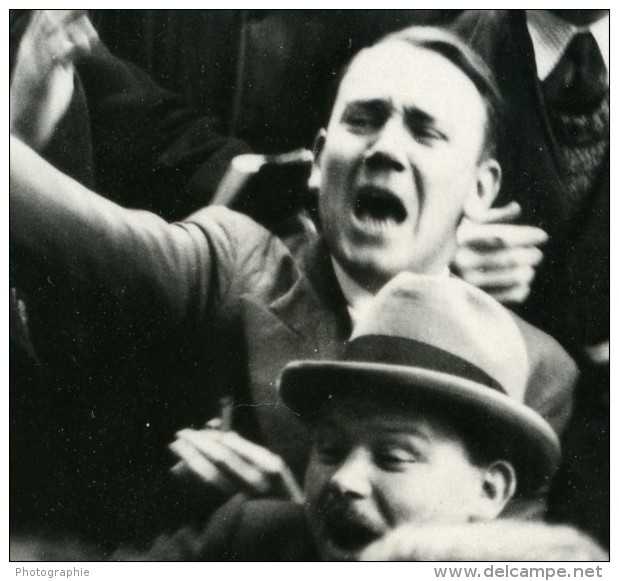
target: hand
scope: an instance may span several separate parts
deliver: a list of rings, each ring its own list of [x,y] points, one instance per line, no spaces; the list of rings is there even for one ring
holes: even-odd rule
[[[280,457],[266,449],[243,438],[233,431],[224,432],[217,429],[219,420],[212,420],[204,430],[184,429],[177,433],[177,439],[168,447],[181,460],[171,469],[174,474],[184,477],[190,476],[229,495],[244,492],[258,496],[271,495],[284,496],[296,502],[303,502],[303,494],[287,466]]]
[[[523,303],[530,293],[531,284],[534,279],[537,267],[543,259],[543,252],[538,248],[548,240],[548,235],[540,228],[530,226],[507,224],[520,216],[521,208],[515,201],[499,208],[491,208],[479,221],[473,221],[465,217],[457,231],[458,247],[452,267],[461,278],[485,291],[501,303]]]
[[[57,125],[68,109],[74,90],[74,60],[90,54],[99,39],[84,10],[39,10],[34,13],[20,45],[10,88],[10,129],[13,134],[38,151],[45,147],[51,138]]]

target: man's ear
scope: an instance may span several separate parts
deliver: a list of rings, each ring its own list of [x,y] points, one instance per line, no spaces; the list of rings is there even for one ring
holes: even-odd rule
[[[312,164],[312,168],[308,182],[309,189],[318,191],[320,189],[321,175],[320,168],[322,151],[323,151],[327,133],[323,127],[318,133],[314,141],[313,154],[314,152],[314,159]]]
[[[482,477],[480,500],[475,516],[477,520],[490,520],[496,518],[503,510],[507,504],[515,494],[517,482],[516,473],[514,467],[509,462],[502,460],[498,460],[493,462],[485,468]]]
[[[471,193],[465,201],[464,208],[464,214],[470,219],[474,221],[479,221],[491,206],[498,194],[501,186],[502,172],[500,165],[494,158],[487,158],[479,163],[476,181],[476,188]]]

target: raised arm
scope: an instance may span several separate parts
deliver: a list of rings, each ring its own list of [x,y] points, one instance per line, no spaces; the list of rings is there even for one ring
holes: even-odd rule
[[[11,264],[16,282],[26,293],[35,310],[44,313],[54,303],[50,297],[59,297],[68,309],[66,316],[81,320],[97,343],[110,339],[109,334],[122,335],[123,325],[129,327],[137,321],[148,326],[151,335],[155,336],[181,323],[189,333],[203,319],[206,302],[211,288],[212,252],[203,232],[193,224],[171,225],[151,213],[127,210],[95,194],[58,171],[13,136],[10,151],[10,228]],[[93,322],[97,320],[102,321],[98,328]]]
[[[84,129],[93,152],[97,191],[123,205],[151,210],[167,219],[180,219],[209,202],[233,157],[250,149],[244,142],[225,133],[222,120],[194,109],[178,95],[159,86],[140,68],[111,54],[99,39],[84,10],[35,10],[20,43],[12,77],[11,96],[11,130],[36,151],[42,152],[54,135],[57,126],[78,98],[90,121]]]
[[[89,55],[98,43],[98,37],[84,10],[38,10],[33,12],[28,26],[20,42],[10,87],[10,123],[11,131],[36,150],[41,151],[50,141],[57,126],[69,108],[74,92],[75,60]]]

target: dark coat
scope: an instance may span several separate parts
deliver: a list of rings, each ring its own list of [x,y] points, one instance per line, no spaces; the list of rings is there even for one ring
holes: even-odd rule
[[[551,237],[544,249],[545,259],[537,273],[530,297],[521,312],[522,316],[555,337],[576,357],[580,356],[583,346],[609,339],[609,224],[609,158],[607,153],[596,187],[584,204],[582,211],[576,220],[570,220],[565,206],[565,171],[550,123],[536,68],[533,45],[527,30],[525,12],[518,10],[470,10],[460,16],[454,27],[488,62],[497,79],[507,106],[506,145],[501,160],[504,171],[504,181],[498,204],[516,199],[523,208],[522,222],[543,228]]]
[[[302,506],[285,501],[271,500],[259,500],[249,501],[240,494],[226,504],[214,514],[205,527],[184,527],[172,535],[159,537],[149,551],[142,555],[132,555],[130,551],[118,551],[115,555],[116,560],[134,559],[176,561],[315,561],[319,559],[310,533]]]
[[[281,455],[299,476],[305,467],[308,439],[305,427],[277,401],[277,377],[284,364],[294,359],[338,358],[350,333],[350,320],[324,244],[320,239],[300,246],[293,254],[280,240],[248,218],[220,207],[205,208],[185,221],[171,225],[147,212],[129,211],[86,191],[75,182],[59,189],[48,165],[16,178],[11,189],[11,258],[19,286],[27,290],[31,304],[32,333],[40,357],[62,376],[73,375],[74,392],[66,397],[74,414],[80,414],[90,438],[82,443],[90,455],[84,464],[98,467],[101,482],[121,482],[122,502],[105,499],[117,519],[125,506],[141,505],[150,518],[158,515],[151,508],[163,504],[155,502],[165,448],[177,430],[188,425],[198,426],[217,413],[217,399],[223,392],[235,394],[234,427]],[[569,414],[576,369],[571,359],[551,338],[516,317],[527,344],[532,373],[525,399],[561,432]],[[170,503],[177,513],[175,495],[169,494]]]
[[[550,526],[542,522],[500,518],[492,521],[471,523],[429,523],[404,526],[377,542],[366,558],[373,560],[424,561],[587,561],[608,561],[608,555],[601,547],[576,529],[564,526]],[[283,501],[263,500],[248,501],[239,495],[221,508],[204,528],[185,527],[172,535],[160,537],[147,554],[135,555],[128,551],[116,552],[115,559],[126,559],[181,561],[316,561],[318,556],[302,506]]]

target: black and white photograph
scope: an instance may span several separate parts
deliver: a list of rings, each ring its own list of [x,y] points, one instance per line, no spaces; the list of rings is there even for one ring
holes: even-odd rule
[[[531,576],[524,562],[546,562],[545,577],[602,577],[610,557],[610,9],[9,9],[9,557],[14,577],[82,575],[88,563],[151,562],[413,561],[503,563],[469,569],[473,577]],[[434,567],[432,578],[470,576],[459,569]]]

